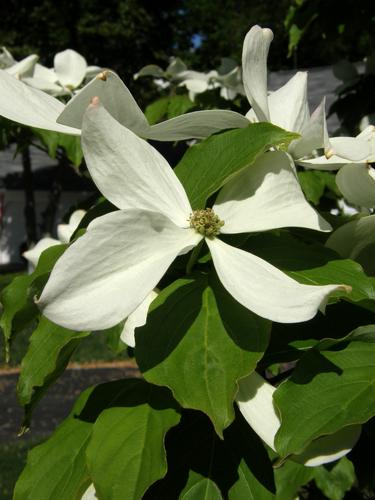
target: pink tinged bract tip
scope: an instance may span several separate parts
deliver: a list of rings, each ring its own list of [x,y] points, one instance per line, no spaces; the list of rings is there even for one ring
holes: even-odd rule
[[[100,103],[100,98],[98,96],[94,96],[94,98],[93,96],[90,102],[90,106],[88,107],[95,107],[99,105]]]

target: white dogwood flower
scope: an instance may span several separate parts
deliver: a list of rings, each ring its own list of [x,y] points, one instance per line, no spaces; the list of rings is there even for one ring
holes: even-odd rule
[[[71,95],[86,80],[95,76],[101,69],[95,66],[88,66],[84,57],[72,49],[68,49],[54,55],[54,68],[48,68],[38,63],[38,56],[32,55],[0,71],[0,115],[11,120],[28,126],[74,135],[80,135],[80,130],[55,123],[57,119],[66,106],[54,96]]]
[[[325,98],[310,117],[307,95],[307,72],[298,72],[283,86],[277,90],[268,94],[267,89],[267,58],[270,45],[273,39],[273,34],[270,29],[254,26],[247,34],[244,41],[242,58],[245,92],[252,107],[246,116],[251,121],[267,121],[286,129],[300,134],[301,138],[294,141],[290,144],[288,151],[299,164],[304,164],[304,157],[310,158],[316,149],[325,149],[325,156],[321,157],[326,159],[334,155],[342,156],[354,161],[364,160],[369,154],[368,140],[361,136],[356,139],[349,137],[328,138],[325,114]]]
[[[340,285],[313,286],[300,284],[261,258],[225,243],[218,236],[222,234],[261,231],[280,227],[295,226],[327,231],[331,228],[306,201],[297,180],[292,160],[285,152],[269,152],[260,157],[255,164],[239,173],[222,188],[212,209],[193,211],[183,187],[166,161],[153,147],[117,122],[95,99],[85,115],[83,126],[82,143],[87,164],[93,179],[99,189],[119,210],[95,219],[87,228],[87,232],[69,247],[56,264],[39,300],[39,305],[47,317],[58,324],[77,330],[104,329],[117,324],[135,310],[155,287],[176,257],[187,252],[205,239],[210,251],[217,274],[224,286],[238,302],[263,317],[282,322],[299,322],[312,318],[331,292],[338,289]]]
[[[324,155],[309,158],[305,158],[298,160],[298,164],[310,169],[329,170],[337,170],[348,164],[367,166],[370,163],[375,163],[375,125],[369,125],[359,134],[355,137],[338,137],[330,138],[329,151]]]
[[[71,95],[73,91],[81,86],[85,79],[93,76],[102,70],[98,67],[88,66],[85,58],[77,52],[71,49],[67,49],[54,55],[54,68],[48,68],[36,63],[32,76],[22,79],[25,83],[33,87],[44,91],[52,95],[58,96],[65,95]]]
[[[244,94],[240,69],[233,61],[228,58],[222,58],[222,63],[218,71],[214,70],[207,72],[201,72],[189,70],[184,62],[179,58],[171,58],[171,61],[165,71],[160,66],[152,64],[147,65],[134,75],[134,79],[146,76],[153,76],[155,84],[162,89],[167,88],[171,83],[181,86],[185,86],[188,90],[190,99],[194,101],[196,95],[215,88],[220,88],[220,96],[227,100],[231,100],[235,98],[237,94]]]

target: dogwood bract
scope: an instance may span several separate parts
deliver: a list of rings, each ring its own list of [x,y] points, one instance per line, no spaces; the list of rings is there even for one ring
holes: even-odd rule
[[[218,237],[220,233],[226,234],[261,231],[288,226],[295,226],[327,231],[331,228],[305,200],[297,179],[292,161],[286,153],[276,151],[266,153],[252,166],[243,170],[223,187],[212,208],[193,211],[183,187],[166,161],[152,146],[121,125],[95,100],[84,116],[82,139],[83,150],[92,178],[104,196],[121,210],[96,218],[88,227],[87,233],[76,241],[59,259],[39,300],[39,304],[46,316],[58,324],[75,329],[103,329],[115,325],[133,312],[155,287],[176,257],[189,251],[204,239],[209,248],[217,274],[225,287],[239,303],[263,317],[282,322],[300,322],[312,318],[331,292],[338,289],[339,285],[314,286],[300,284],[257,256],[227,244]]]

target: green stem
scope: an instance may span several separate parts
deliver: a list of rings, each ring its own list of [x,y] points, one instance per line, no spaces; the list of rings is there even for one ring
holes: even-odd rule
[[[186,275],[190,275],[195,264],[198,259],[200,251],[204,241],[203,237],[202,239],[198,244],[193,250],[188,261],[186,268]]]

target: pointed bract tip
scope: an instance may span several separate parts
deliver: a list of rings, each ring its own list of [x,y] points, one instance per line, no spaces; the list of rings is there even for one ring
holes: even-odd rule
[[[333,149],[329,149],[325,151],[325,155],[326,159],[330,159],[334,154],[334,153]]]
[[[101,72],[96,76],[96,80],[97,79],[104,81],[107,81],[108,75],[109,74],[108,70],[105,70]]]
[[[89,107],[91,108],[99,106],[100,102],[100,100],[99,96],[95,96],[91,98]]]
[[[352,291],[352,286],[348,285],[344,285],[344,284],[339,286],[339,289],[348,293],[351,293]]]
[[[262,27],[258,25],[253,25],[248,32],[248,36],[249,34],[253,34],[256,32],[261,32],[263,37],[272,41],[274,36],[274,35],[271,29],[269,28],[262,28]]]
[[[263,28],[262,30],[264,38],[267,38],[272,41],[274,37],[274,35],[271,29],[267,28]]]

